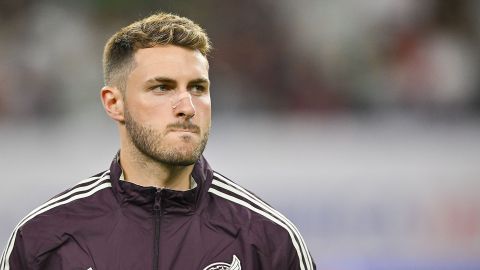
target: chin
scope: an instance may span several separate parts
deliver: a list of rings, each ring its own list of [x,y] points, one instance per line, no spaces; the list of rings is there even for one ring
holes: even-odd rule
[[[186,152],[180,152],[180,151],[166,159],[163,160],[163,162],[171,165],[180,166],[187,166],[192,165],[197,162],[200,157],[201,154],[194,153],[190,151]]]

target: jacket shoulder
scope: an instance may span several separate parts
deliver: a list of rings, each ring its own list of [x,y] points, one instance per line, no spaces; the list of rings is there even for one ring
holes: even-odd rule
[[[64,214],[70,214],[79,210],[81,204],[103,189],[111,187],[109,171],[105,171],[100,173],[79,182],[73,186],[58,194],[30,212],[27,216],[22,219],[15,229],[26,230],[36,230],[40,227],[44,227],[44,223],[58,223],[58,218],[62,218]]]
[[[78,207],[77,203],[87,199],[99,191],[112,186],[109,180],[109,171],[105,171],[81,181],[72,187],[60,193],[33,210],[22,219],[13,230],[1,259],[2,261],[0,265],[7,265],[12,256],[22,257],[29,263],[36,259],[35,256],[42,253],[46,249],[50,249],[56,245],[55,241],[61,241],[58,235],[63,231],[62,226],[65,226],[65,222],[72,212],[72,209]]]
[[[281,213],[268,204],[253,193],[242,187],[226,177],[214,171],[212,183],[208,191],[215,198],[222,201],[225,206],[222,208],[232,209],[233,213],[230,219],[235,220],[240,216],[244,223],[248,223],[250,234],[252,239],[273,262],[278,262],[278,265],[287,264],[292,267],[288,269],[314,269],[314,264],[311,257],[305,242],[299,231],[293,223]]]

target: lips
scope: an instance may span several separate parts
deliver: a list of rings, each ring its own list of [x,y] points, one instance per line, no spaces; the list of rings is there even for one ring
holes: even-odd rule
[[[167,126],[167,131],[170,132],[181,132],[200,133],[200,128],[196,125],[186,122],[188,123],[177,123],[171,124]]]
[[[185,132],[196,133],[200,133],[195,129],[169,129],[170,132]]]

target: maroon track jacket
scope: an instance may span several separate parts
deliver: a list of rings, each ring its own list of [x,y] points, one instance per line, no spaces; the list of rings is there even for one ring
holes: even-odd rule
[[[311,270],[316,268],[303,239],[296,227],[285,217],[251,193],[210,168],[203,156],[195,165],[192,175],[198,186],[188,191],[178,191],[139,186],[129,182],[119,180],[122,171],[116,157],[108,170],[81,182],[72,188],[56,196],[31,212],[15,228],[1,257],[0,270],[146,270],[150,269],[207,270],[257,270],[261,269],[282,270]]]

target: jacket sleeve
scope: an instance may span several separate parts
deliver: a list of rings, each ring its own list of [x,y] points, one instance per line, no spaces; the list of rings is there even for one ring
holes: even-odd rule
[[[298,236],[293,233],[287,235],[280,233],[275,237],[278,237],[277,242],[271,250],[272,269],[299,270],[315,270],[316,267],[311,257],[307,247],[300,234],[298,232]]]
[[[21,230],[17,230],[19,231],[15,231],[4,250],[2,254],[2,257],[0,261],[0,270],[28,270],[27,261],[27,255],[25,251],[25,246],[24,241]]]
[[[261,222],[255,226],[254,238],[256,239],[257,254],[259,258],[259,268],[262,269],[289,270],[315,270],[316,268],[315,264],[302,237],[296,227],[290,221],[287,225],[283,223],[281,225],[268,222]]]

